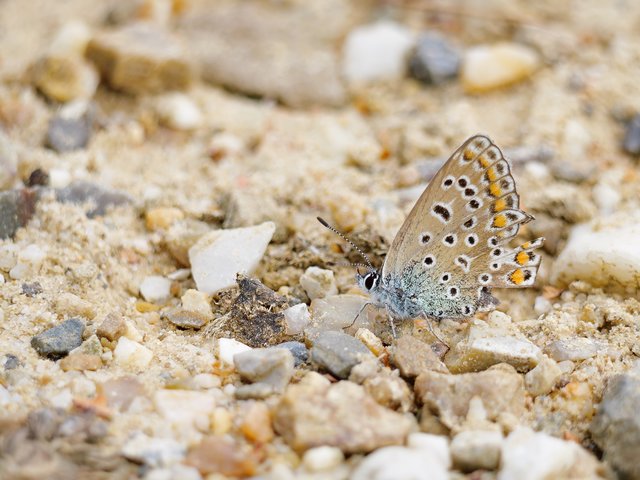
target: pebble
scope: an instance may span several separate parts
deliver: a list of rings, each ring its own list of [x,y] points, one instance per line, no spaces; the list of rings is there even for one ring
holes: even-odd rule
[[[311,300],[337,294],[338,290],[336,285],[333,271],[312,266],[307,268],[300,278],[300,284],[303,288]]]
[[[358,27],[351,32],[345,40],[343,56],[343,73],[348,82],[354,84],[376,81],[398,79],[404,76],[406,69],[406,61],[414,42],[413,34],[405,27],[399,24],[388,21],[381,21],[377,23]]]
[[[209,295],[194,289],[189,289],[181,296],[182,309],[188,311],[197,313],[203,316],[207,321],[213,319],[213,313],[211,307]]]
[[[84,116],[77,118],[67,118],[60,116],[54,116],[49,123],[46,138],[46,146],[59,153],[63,153],[85,148],[88,144],[91,132],[91,126],[89,120]]]
[[[272,426],[272,420],[271,413],[268,406],[263,402],[250,402],[242,414],[242,418],[240,426],[240,430],[247,440],[259,444],[263,444],[272,440],[275,435]]]
[[[0,239],[13,238],[18,229],[27,225],[34,213],[39,196],[37,192],[31,189],[16,189],[0,192]],[[0,261],[4,265],[13,255],[9,255]]]
[[[618,179],[617,182],[605,182],[601,181],[592,188],[592,193],[593,199],[602,216],[608,216],[614,213],[618,209],[623,197],[619,189],[622,179]]]
[[[320,446],[309,449],[305,452],[302,458],[302,463],[306,470],[310,472],[322,472],[332,470],[340,465],[344,460],[344,455],[339,448],[328,446]]]
[[[387,408],[405,413],[411,410],[414,406],[413,395],[412,391],[404,380],[397,376],[383,373],[379,375],[373,376],[365,379],[363,385],[369,394],[381,405]]]
[[[535,480],[551,478],[603,478],[599,474],[600,466],[596,459],[589,453],[574,442],[562,440],[542,432],[535,432],[525,427],[517,427],[504,441],[501,454],[501,465],[497,476],[497,480],[509,480],[513,479],[526,480]]]
[[[80,316],[89,319],[93,319],[96,315],[96,311],[93,304],[69,292],[63,292],[56,296],[54,303],[54,307],[57,313],[61,315],[74,316]]]
[[[149,23],[141,22],[131,24],[115,30],[98,33],[90,41],[87,47],[86,56],[97,68],[103,77],[112,88],[132,94],[155,93],[172,90],[185,90],[195,81],[194,69],[180,41],[159,26]]]
[[[49,52],[38,59],[32,66],[30,70],[31,80],[34,86],[47,98],[56,102],[67,102],[78,99],[85,99],[93,97],[99,84],[99,76],[95,69],[90,63],[83,59],[81,55]]]
[[[203,115],[196,103],[188,96],[179,92],[171,92],[163,95],[156,99],[155,109],[161,123],[169,128],[180,131],[186,131],[193,130],[201,126],[203,122]]]
[[[509,364],[498,364],[482,372],[453,375],[430,371],[424,372],[418,376],[415,382],[415,388],[416,398],[428,407],[430,411],[438,415],[440,421],[450,429],[461,425],[470,411],[471,400],[476,397],[482,402],[488,419],[494,421],[501,415],[507,413],[519,418],[524,412],[525,399],[523,378]]]
[[[105,338],[110,341],[114,341],[120,338],[126,331],[126,324],[123,317],[120,315],[112,312],[106,315],[104,319],[100,323],[97,328],[96,332],[99,337]]]
[[[481,45],[470,48],[464,54],[461,72],[461,78],[464,89],[469,93],[481,93],[516,83],[529,77],[539,67],[540,61],[538,54],[530,48],[523,45],[508,43],[499,43],[492,45]]]
[[[346,454],[353,453],[366,453],[384,446],[404,443],[409,432],[415,425],[415,421],[401,414],[382,407],[370,397],[362,386],[347,381],[343,381],[332,384],[325,378],[314,372],[309,372],[299,383],[289,385],[276,408],[274,416],[274,428],[294,450],[301,452],[320,445],[337,447]]]
[[[184,212],[178,208],[172,207],[155,207],[157,208],[152,208],[146,211],[145,216],[145,226],[150,231],[165,230],[171,227],[174,223],[183,219],[184,217]]]
[[[41,355],[54,359],[62,358],[75,348],[81,345],[82,341],[82,335],[85,328],[85,323],[79,319],[73,318],[65,321],[31,338],[31,346]]]
[[[87,218],[93,218],[97,216],[104,216],[110,208],[128,204],[131,203],[131,198],[127,195],[121,192],[106,189],[96,184],[84,181],[76,181],[63,188],[56,190],[56,200],[62,203],[72,203],[78,205],[90,205],[86,212]]]
[[[252,350],[250,346],[231,338],[220,338],[218,341],[218,358],[223,362],[228,365],[235,366],[234,357],[238,354]]]
[[[12,187],[17,177],[18,155],[15,147],[12,141],[4,132],[0,131],[0,190],[5,190]]]
[[[19,358],[15,355],[11,354],[6,354],[3,363],[3,368],[6,370],[12,370],[17,368],[21,366],[23,364],[22,363]]]
[[[199,329],[206,325],[209,320],[198,312],[190,311],[177,308],[167,311],[164,315],[171,323],[180,328],[185,329]]]
[[[265,196],[262,192],[250,191],[244,190],[232,190],[224,199],[224,220],[223,227],[227,229],[233,228],[248,227],[262,223],[266,221],[273,221],[276,227],[273,237],[274,241],[280,243],[286,241],[290,233],[287,225],[290,219],[285,209],[281,206],[270,196]],[[219,150],[218,155],[223,154]]]
[[[490,366],[502,363],[508,363],[519,371],[525,372],[536,366],[542,354],[541,349],[525,338],[518,338],[510,334],[507,330],[500,327],[490,327],[485,322],[474,320],[468,324],[468,329],[465,338],[454,346],[447,354],[445,358],[445,363],[451,373],[462,373],[486,370]]]
[[[636,155],[640,154],[640,114],[637,114],[627,125],[624,137],[623,144],[623,149],[628,153],[632,155]]]
[[[282,312],[284,316],[286,327],[286,333],[289,335],[296,335],[301,334],[311,321],[311,316],[308,307],[305,303],[300,303],[286,309]]]
[[[89,370],[94,371],[99,370],[102,366],[102,361],[100,356],[83,353],[73,353],[62,359],[59,363],[60,368],[64,371],[82,371]]]
[[[189,249],[204,235],[211,231],[210,226],[204,222],[188,218],[184,220],[174,223],[165,234],[165,240],[168,251],[178,262],[181,266],[190,267],[189,258]]]
[[[144,480],[202,480],[202,477],[196,468],[187,466],[180,464],[174,464],[167,468],[156,468],[148,471],[144,476]]]
[[[224,435],[210,435],[202,439],[201,443],[191,450],[186,459],[185,463],[196,468],[202,475],[216,474],[228,477],[240,477],[242,478],[252,476],[256,473],[256,460],[252,454],[248,445],[243,445],[232,437]]]
[[[444,464],[441,459],[430,450],[395,446],[389,446],[377,450],[366,457],[354,470],[349,479],[354,480],[385,480],[400,479],[423,480],[449,480],[448,465]]]
[[[165,303],[171,295],[171,281],[163,276],[154,276],[146,276],[141,283],[139,289],[140,289],[140,293],[145,300],[152,303]]]
[[[540,361],[538,365],[527,373],[524,378],[527,391],[534,396],[546,395],[553,389],[558,379],[562,376],[563,372],[554,360],[546,356],[545,356]]]
[[[252,384],[237,387],[236,394],[237,398],[265,398],[275,393],[282,393],[293,375],[294,369],[294,361],[293,356],[289,350],[277,348],[258,348],[236,354],[233,359],[234,364],[242,379]]]
[[[634,212],[620,213],[595,222],[574,226],[566,245],[553,265],[551,279],[552,283],[564,286],[576,280],[583,280],[595,287],[604,287],[626,291],[634,291],[640,288],[640,245],[636,240],[640,234],[640,215]]]
[[[448,373],[448,369],[442,362],[434,352],[429,345],[410,335],[405,335],[394,342],[391,359],[393,364],[399,369],[402,376],[406,378],[413,379],[425,371],[430,370],[443,373]]]
[[[32,283],[23,283],[21,286],[22,293],[28,297],[34,297],[43,292],[42,285],[38,282],[34,282]]]
[[[183,461],[186,455],[186,446],[174,439],[166,438],[150,437],[141,432],[136,432],[122,447],[121,453],[126,458],[131,461],[144,464],[150,467],[159,467],[168,466]]]
[[[573,361],[584,360],[596,356],[600,350],[604,350],[602,344],[590,338],[576,337],[571,337],[551,342],[545,347],[545,351],[554,361],[559,362],[569,360]]]
[[[174,430],[177,434],[186,433],[194,429],[204,432],[208,431],[210,422],[209,418],[216,406],[216,402],[213,392],[205,391],[180,390],[168,389],[160,389],[155,392],[153,399],[154,406],[156,410],[162,417]]]
[[[640,464],[638,460],[638,453],[640,449],[640,418],[637,414],[640,410],[640,377],[638,373],[639,367],[637,363],[634,371],[615,376],[609,379],[595,417],[590,427],[591,436],[595,442],[604,452],[604,459],[614,467],[622,478],[640,479]]]
[[[275,231],[275,224],[271,222],[266,222],[262,224],[252,227],[213,231],[200,238],[197,243],[189,249],[189,258],[193,276],[198,290],[210,294],[232,286],[236,284],[236,277],[238,273],[246,274],[252,272],[258,265]]]
[[[437,85],[441,84],[456,77],[460,67],[460,56],[454,47],[445,39],[434,33],[426,33],[421,35],[418,39],[416,47],[409,61],[409,72],[412,77],[426,84]]]
[[[358,328],[368,328],[373,321],[375,317],[374,309],[370,307],[366,308],[358,315],[364,304],[368,302],[368,298],[360,295],[346,294],[341,294],[313,300],[310,306],[312,321],[305,333],[308,337],[312,337],[323,331],[341,330],[347,327],[347,331],[357,331]]]
[[[320,333],[313,343],[310,353],[311,359],[322,368],[328,371],[337,378],[343,379],[348,378],[349,374],[354,366],[373,356],[367,347],[359,340],[347,334],[336,331],[326,331]]]
[[[459,433],[454,437],[451,443],[451,456],[453,463],[456,468],[465,472],[472,472],[476,470],[495,470],[498,466],[500,462],[500,457],[503,440],[502,434],[497,431],[467,430]]]
[[[146,347],[139,343],[128,339],[129,338],[123,336],[119,340],[113,352],[115,362],[127,369],[137,372],[144,371],[149,365],[153,357],[153,352]]]
[[[307,362],[309,356],[309,352],[305,344],[301,342],[295,341],[284,342],[277,345],[272,348],[283,348],[289,350],[293,356],[294,360],[295,366],[296,367]]]
[[[361,341],[371,352],[374,356],[379,357],[386,354],[386,350],[384,345],[381,339],[376,336],[371,330],[364,328],[359,328],[355,334],[355,338]]]
[[[543,295],[536,297],[534,304],[534,310],[536,314],[541,315],[549,312],[553,309],[553,305],[550,300],[546,299]]]
[[[105,397],[108,408],[121,412],[127,412],[136,398],[145,395],[145,390],[142,384],[133,376],[124,376],[108,380],[102,384],[99,389]]]

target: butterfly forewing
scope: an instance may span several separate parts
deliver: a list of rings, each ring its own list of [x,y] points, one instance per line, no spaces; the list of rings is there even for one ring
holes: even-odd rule
[[[410,277],[417,284],[408,286],[410,290],[415,291],[427,315],[439,317],[454,317],[467,316],[494,302],[490,294],[490,287],[522,287],[531,285],[535,279],[540,256],[532,251],[544,242],[540,239],[510,250],[505,244],[518,233],[520,226],[533,218],[519,209],[519,196],[508,164],[499,148],[486,136],[477,135],[470,138],[456,150],[431,181],[412,209],[393,242],[383,267],[382,278],[405,278],[408,270],[412,272]]]

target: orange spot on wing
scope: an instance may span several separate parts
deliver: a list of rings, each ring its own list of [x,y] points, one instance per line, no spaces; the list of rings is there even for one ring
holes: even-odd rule
[[[520,269],[516,269],[510,274],[510,278],[511,282],[517,285],[519,285],[523,283],[524,279],[524,272]]]
[[[517,263],[521,265],[525,265],[529,260],[529,256],[526,252],[522,251],[517,254],[516,259]]]
[[[501,214],[502,215],[496,215],[493,220],[493,227],[496,228],[501,228],[505,227],[507,223],[507,219],[506,216]]]
[[[486,173],[487,177],[490,182],[494,182],[497,178],[497,173],[495,169],[496,168],[489,168]]]
[[[493,197],[497,197],[501,196],[502,191],[500,187],[497,183],[491,183],[489,187],[489,191],[490,193]]]
[[[521,245],[522,250],[523,249],[527,249],[531,247],[531,243],[532,242],[528,241]]]
[[[472,159],[474,155],[474,152],[470,149],[465,149],[463,156],[464,160],[468,161]]]
[[[478,161],[482,168],[487,168],[491,164],[489,160],[483,155],[479,157]]]
[[[494,204],[494,210],[497,212],[499,212],[505,209],[506,207],[506,201],[502,198],[500,199],[498,199]]]

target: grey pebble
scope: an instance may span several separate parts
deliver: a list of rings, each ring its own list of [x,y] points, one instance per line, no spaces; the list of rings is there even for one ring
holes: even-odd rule
[[[6,354],[5,357],[3,365],[5,370],[12,370],[18,368],[22,364],[17,356],[12,354]]]
[[[623,142],[623,147],[626,152],[633,155],[637,155],[640,154],[640,114],[637,114],[627,125],[627,126]]]
[[[46,141],[46,145],[58,153],[66,152],[84,148],[88,143],[90,135],[90,121],[84,116],[77,118],[66,118],[58,116],[52,118],[49,123]]]
[[[0,239],[12,238],[20,227],[24,227],[32,217],[35,211],[36,204],[39,198],[39,191],[31,189],[16,189],[0,192]]]
[[[458,53],[454,47],[446,40],[439,36],[432,33],[425,33],[418,40],[417,46],[412,56],[409,61],[409,72],[412,77],[426,84],[438,85],[456,77],[460,67],[460,58]]]
[[[43,292],[43,288],[39,282],[34,282],[32,283],[24,283],[21,285],[22,293],[28,297],[34,297]]]
[[[83,321],[76,318],[72,318],[31,338],[31,345],[40,355],[55,359],[61,358],[65,356],[72,350],[82,344],[82,336],[85,326]]]
[[[367,358],[372,358],[373,354],[369,350],[361,341],[347,334],[336,331],[326,331],[319,334],[313,345],[311,352],[311,359],[317,364],[328,371],[337,378],[344,379],[348,378],[352,368]]]
[[[292,353],[296,367],[304,363],[308,360],[309,352],[307,348],[304,343],[295,341],[288,341],[277,345],[272,348],[283,348],[288,350]]]
[[[294,357],[287,348],[257,348],[234,355],[234,364],[242,379],[251,383],[247,385],[241,385],[236,391],[236,397],[244,399],[251,398],[264,398],[274,393],[281,393],[288,384],[294,372]]]
[[[89,218],[105,215],[108,208],[129,203],[133,200],[129,196],[119,191],[109,190],[91,182],[79,181],[71,184],[64,188],[56,190],[56,200],[62,203],[71,203],[80,205],[90,203],[91,207],[86,213]]]
[[[613,377],[609,380],[597,413],[590,427],[592,437],[596,444],[603,449],[605,459],[621,474],[620,478],[640,479],[640,463],[637,458],[640,451],[640,417],[638,413],[640,409],[640,375],[629,373]]]

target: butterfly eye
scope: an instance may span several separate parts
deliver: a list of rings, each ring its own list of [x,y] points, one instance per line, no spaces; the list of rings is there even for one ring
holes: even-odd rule
[[[365,287],[367,290],[371,290],[373,288],[375,281],[375,274],[370,274],[366,276],[364,283]]]

